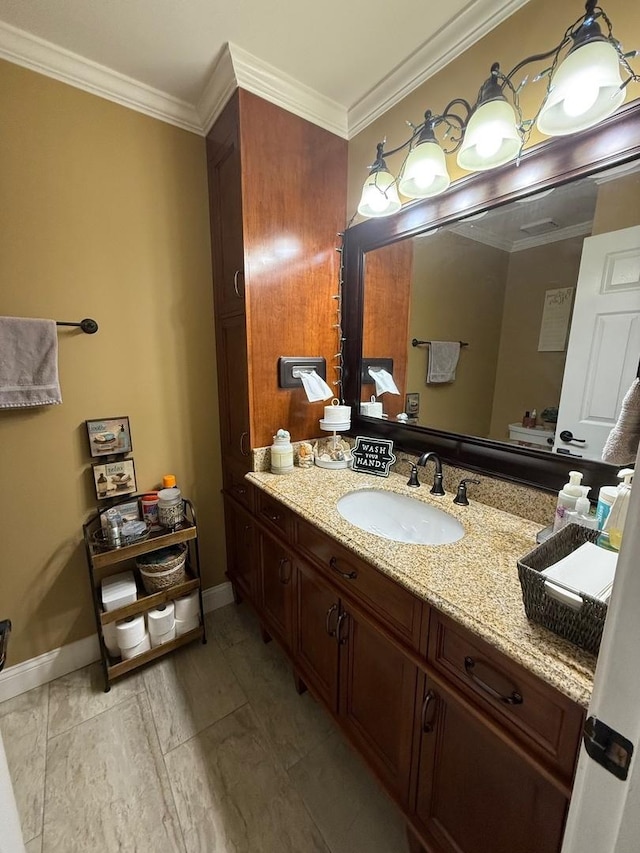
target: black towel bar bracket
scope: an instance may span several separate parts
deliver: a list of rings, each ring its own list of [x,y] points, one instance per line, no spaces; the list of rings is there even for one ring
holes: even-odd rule
[[[85,334],[93,334],[97,332],[99,327],[97,322],[94,319],[86,318],[78,322],[71,322],[57,321],[56,326],[75,327],[79,327]]]

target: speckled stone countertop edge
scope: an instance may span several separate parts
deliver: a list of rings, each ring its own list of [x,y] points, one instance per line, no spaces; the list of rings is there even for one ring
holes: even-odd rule
[[[431,496],[425,487],[418,493],[407,489],[404,477],[393,474],[387,479],[345,471],[329,471],[315,468],[306,470],[296,469],[291,475],[279,476],[264,472],[251,472],[246,477],[258,487],[279,500],[293,511],[436,609],[460,624],[582,706],[587,707],[591,697],[595,660],[593,656],[526,618],[517,573],[517,559],[535,547],[535,535],[541,525],[474,501],[470,507],[459,507],[444,499]],[[396,543],[363,531],[343,519],[335,507],[342,494],[361,488],[374,488],[406,494],[437,506],[460,520],[465,528],[465,537],[457,543],[435,546]]]

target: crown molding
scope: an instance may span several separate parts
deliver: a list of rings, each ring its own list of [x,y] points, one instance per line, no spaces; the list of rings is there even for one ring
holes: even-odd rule
[[[375,120],[386,112],[527,3],[530,0],[472,0],[464,10],[420,47],[406,60],[362,97],[348,110],[348,139],[353,138]]]
[[[195,107],[188,103],[82,57],[24,31],[0,21],[0,58],[155,118],[202,135],[202,125]]]
[[[608,170],[603,175],[595,175],[592,179],[595,184],[600,185],[615,181],[622,177],[625,177],[640,171],[640,164],[636,162],[632,162],[630,163],[622,164],[621,166]]]
[[[203,135],[208,133],[238,85],[228,44],[222,49],[208,80],[197,103],[196,109],[200,120]]]
[[[460,235],[508,253],[513,253],[540,246],[562,241],[578,236],[587,236],[591,234],[593,222],[589,220],[539,235],[525,237],[515,240],[510,240],[499,234],[494,233],[477,226],[471,227],[462,222],[452,227],[452,231]]]
[[[207,134],[229,95],[223,103],[217,92],[220,85],[227,91],[229,86],[228,71],[228,62],[224,54],[228,55],[236,85],[248,91],[345,139],[348,133],[346,108],[305,85],[229,41],[226,47],[222,59],[218,63],[198,105],[198,112],[207,119],[203,123]],[[217,80],[218,68],[222,60],[227,79],[219,84]],[[210,107],[214,102],[221,105],[217,112]]]

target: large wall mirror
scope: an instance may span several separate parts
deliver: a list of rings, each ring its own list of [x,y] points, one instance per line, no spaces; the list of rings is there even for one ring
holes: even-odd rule
[[[344,399],[357,409],[376,392],[366,367],[383,359],[393,359],[393,378],[401,394],[378,396],[388,420],[355,415],[355,430],[392,437],[398,447],[411,451],[436,448],[447,460],[555,490],[572,466],[587,471],[591,485],[615,481],[615,472],[600,462],[602,448],[628,388],[639,371],[640,346],[640,145],[637,132],[640,106],[636,103],[598,128],[577,137],[556,140],[527,153],[520,164],[463,180],[441,198],[408,206],[391,218],[367,221],[345,232],[344,328],[345,332]],[[431,341],[462,342],[453,382],[427,383],[427,370],[432,353]],[[410,414],[408,424],[395,420],[401,411]],[[538,420],[523,423],[535,410]]]

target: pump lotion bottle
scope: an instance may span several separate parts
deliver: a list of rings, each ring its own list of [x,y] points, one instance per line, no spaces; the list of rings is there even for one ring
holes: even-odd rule
[[[583,496],[583,487],[581,487],[582,473],[577,471],[569,471],[569,481],[558,494],[558,500],[554,517],[553,532],[555,533],[567,524],[569,520],[567,513],[576,509],[576,505],[577,499]]]

